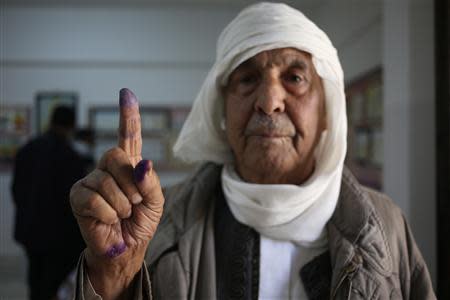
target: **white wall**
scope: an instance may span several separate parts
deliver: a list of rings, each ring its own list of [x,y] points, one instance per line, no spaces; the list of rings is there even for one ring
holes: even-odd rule
[[[436,279],[437,250],[436,219],[435,136],[436,136],[435,123],[434,29],[434,9],[432,1],[424,0],[400,0],[396,1],[384,0],[384,45],[383,49],[384,71],[384,165],[383,174],[385,191],[399,204],[410,224],[418,245],[428,265],[434,282]]]
[[[167,103],[176,104],[190,104],[194,97],[214,58],[215,41],[221,29],[235,15],[235,10],[202,8],[152,6],[135,8],[115,7],[104,8],[94,7],[16,7],[7,7],[2,14],[2,41],[1,45],[2,79],[1,98],[3,102],[32,104],[35,93],[42,90],[63,90],[78,91],[80,98],[80,115],[82,124],[86,124],[86,109],[93,104],[116,104],[119,89],[127,86],[135,92],[143,104]]]
[[[354,0],[341,0],[339,1],[329,1],[312,11],[310,17],[321,29],[325,31],[337,49],[338,53],[344,73],[344,79],[348,82],[382,65],[382,2],[379,0],[368,0],[364,1]]]

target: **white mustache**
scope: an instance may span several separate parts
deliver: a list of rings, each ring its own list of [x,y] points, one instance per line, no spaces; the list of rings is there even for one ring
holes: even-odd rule
[[[257,113],[252,115],[251,119],[248,123],[244,133],[245,136],[257,135],[266,136],[288,136],[292,137],[296,135],[296,130],[294,125],[291,121],[288,116],[284,114],[280,114],[274,117],[269,116],[264,114]]]

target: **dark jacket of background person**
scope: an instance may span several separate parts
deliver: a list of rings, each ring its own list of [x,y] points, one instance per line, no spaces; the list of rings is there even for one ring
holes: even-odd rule
[[[12,194],[16,210],[14,234],[15,239],[23,246],[28,259],[28,281],[31,299],[50,299],[54,296],[59,285],[76,265],[79,253],[85,246],[70,206],[69,197],[70,188],[75,182],[85,176],[88,168],[84,159],[71,147],[70,135],[74,126],[74,110],[66,107],[57,107],[54,112],[50,129],[44,134],[33,139],[20,149],[16,155],[12,185]]]
[[[93,152],[95,144],[95,131],[90,128],[81,128],[76,130],[74,135],[73,144],[75,151],[82,157],[83,163],[86,168],[86,173],[92,171],[95,167],[95,161]]]
[[[309,299],[436,299],[426,265],[399,208],[386,196],[360,185],[348,169],[344,169],[337,208],[327,226],[329,250],[315,258],[304,266],[298,273],[303,283]],[[240,292],[239,299],[254,299],[257,295],[250,295],[251,288],[244,288],[256,280],[250,276],[240,277],[236,272],[229,272],[233,283],[233,276],[239,280],[222,291],[217,285],[218,267],[216,259],[220,260],[223,254],[215,245],[215,240],[223,238],[224,231],[218,232],[214,225],[217,214],[215,208],[221,201],[221,166],[210,163],[205,165],[184,182],[165,191],[166,200],[162,219],[147,251],[146,262],[138,276],[134,291],[134,299],[234,299],[232,294],[235,289]],[[78,269],[77,287],[75,299],[98,299],[89,282],[81,259]],[[236,261],[232,255],[223,258],[230,268],[237,267],[247,268],[252,266],[241,259]],[[245,247],[242,243],[235,246],[235,250]]]
[[[14,178],[12,186],[13,196],[16,207],[16,217],[14,237],[21,244],[27,248],[38,251],[45,251],[51,249],[67,249],[67,247],[80,247],[83,243],[76,221],[71,211],[69,200],[69,192],[72,185],[86,174],[85,165],[82,158],[72,148],[67,139],[50,130],[45,134],[31,141],[18,151],[15,162]]]

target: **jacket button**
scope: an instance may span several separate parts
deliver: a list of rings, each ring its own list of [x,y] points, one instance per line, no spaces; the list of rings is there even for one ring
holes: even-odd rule
[[[345,268],[346,273],[352,273],[356,271],[362,263],[363,261],[361,255],[357,254],[355,254],[355,255],[352,259],[352,260]]]

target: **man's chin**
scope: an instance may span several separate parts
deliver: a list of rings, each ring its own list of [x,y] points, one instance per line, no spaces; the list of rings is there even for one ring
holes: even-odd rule
[[[245,181],[253,183],[266,184],[273,184],[284,183],[283,180],[287,173],[288,168],[284,165],[283,161],[280,157],[280,155],[260,156],[256,154],[243,160],[240,167],[238,168],[240,175]]]

